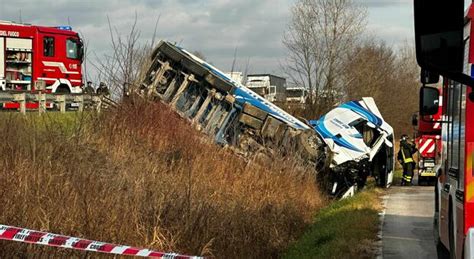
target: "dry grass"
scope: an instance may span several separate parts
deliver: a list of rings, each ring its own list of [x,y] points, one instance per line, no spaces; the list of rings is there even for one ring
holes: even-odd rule
[[[306,170],[290,158],[276,158],[270,166],[265,167],[243,161],[228,151],[214,145],[191,129],[188,123],[160,104],[146,105],[136,104],[126,106],[110,114],[99,116],[83,114],[65,123],[56,119],[23,117],[3,114],[0,120],[0,201],[3,207],[0,217],[0,223],[103,241],[182,253],[223,258],[238,258],[276,257],[301,235],[322,203],[310,169]],[[84,254],[64,250],[0,241],[0,258],[26,255],[68,257]],[[94,258],[98,254],[88,254]]]

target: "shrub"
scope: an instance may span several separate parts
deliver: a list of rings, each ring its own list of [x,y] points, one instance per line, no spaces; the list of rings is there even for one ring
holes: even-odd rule
[[[190,126],[189,122],[181,118],[162,104],[125,104],[125,105],[106,114],[98,115],[84,113],[67,120],[35,116],[25,117],[14,114],[2,114],[0,121],[0,167],[0,201],[4,207],[0,216],[0,223],[85,238],[158,250],[214,257],[276,257],[301,235],[323,202],[315,184],[313,170],[288,157],[277,157],[267,166],[244,160],[227,149],[216,146]],[[0,241],[1,258],[33,254],[39,256],[54,255],[63,257],[84,255],[79,252]]]

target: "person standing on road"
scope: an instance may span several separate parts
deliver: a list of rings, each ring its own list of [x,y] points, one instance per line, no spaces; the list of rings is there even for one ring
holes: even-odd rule
[[[413,156],[417,151],[415,145],[409,142],[408,141],[408,136],[406,135],[402,135],[400,142],[400,149],[398,153],[398,160],[402,166],[403,168],[403,176],[401,186],[407,185],[411,185],[413,179],[414,173],[414,169],[416,164],[413,158]]]

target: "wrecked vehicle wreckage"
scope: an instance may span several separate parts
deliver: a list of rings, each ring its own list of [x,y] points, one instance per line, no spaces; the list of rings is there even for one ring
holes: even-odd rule
[[[210,64],[202,60],[186,50],[163,40],[153,51],[150,60],[151,64],[136,92],[144,98],[164,102],[184,118],[188,119],[194,127],[212,138],[217,144],[229,147],[242,156],[247,157],[262,155],[270,156],[275,152],[297,155],[314,168],[318,178],[322,181],[330,181],[323,185],[332,196],[343,197],[353,194],[358,187],[363,186],[368,175],[374,173],[380,187],[389,187],[393,170],[393,130],[382,118],[372,98],[366,98],[356,107],[339,107],[324,116],[318,121],[304,122],[296,118],[239,83],[233,80]]]
[[[384,121],[380,112],[377,107],[373,98],[364,98],[360,101],[353,101],[345,103],[335,108],[317,120],[309,122],[318,134],[319,134],[330,151],[331,161],[329,168],[322,168],[319,170],[330,170],[327,174],[330,191],[331,194],[337,196],[346,196],[353,195],[357,188],[364,188],[368,175],[373,175],[377,181],[378,186],[388,187],[392,184],[394,169],[394,160],[393,129],[389,124]]]

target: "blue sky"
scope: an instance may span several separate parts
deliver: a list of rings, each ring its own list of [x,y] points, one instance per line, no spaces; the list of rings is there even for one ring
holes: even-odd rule
[[[158,29],[158,38],[179,42],[187,49],[202,51],[208,60],[224,71],[230,70],[235,48],[238,56],[237,69],[243,69],[249,59],[251,73],[280,73],[280,65],[284,60],[286,51],[281,42],[283,33],[290,19],[290,9],[295,0],[243,0],[239,1],[231,0],[106,0],[99,1],[89,0],[15,0],[0,0],[0,20],[19,20],[20,10],[23,22],[50,26],[67,24],[69,20],[74,29],[83,33],[89,43],[89,48],[99,56],[110,52],[110,47],[107,24],[107,14],[118,31],[125,33],[133,23],[135,12],[139,15],[138,24],[144,41],[150,40],[156,19],[160,17]],[[367,7],[369,13],[368,22],[368,30],[371,34],[395,47],[407,41],[413,41],[413,19],[412,0],[355,0]]]

